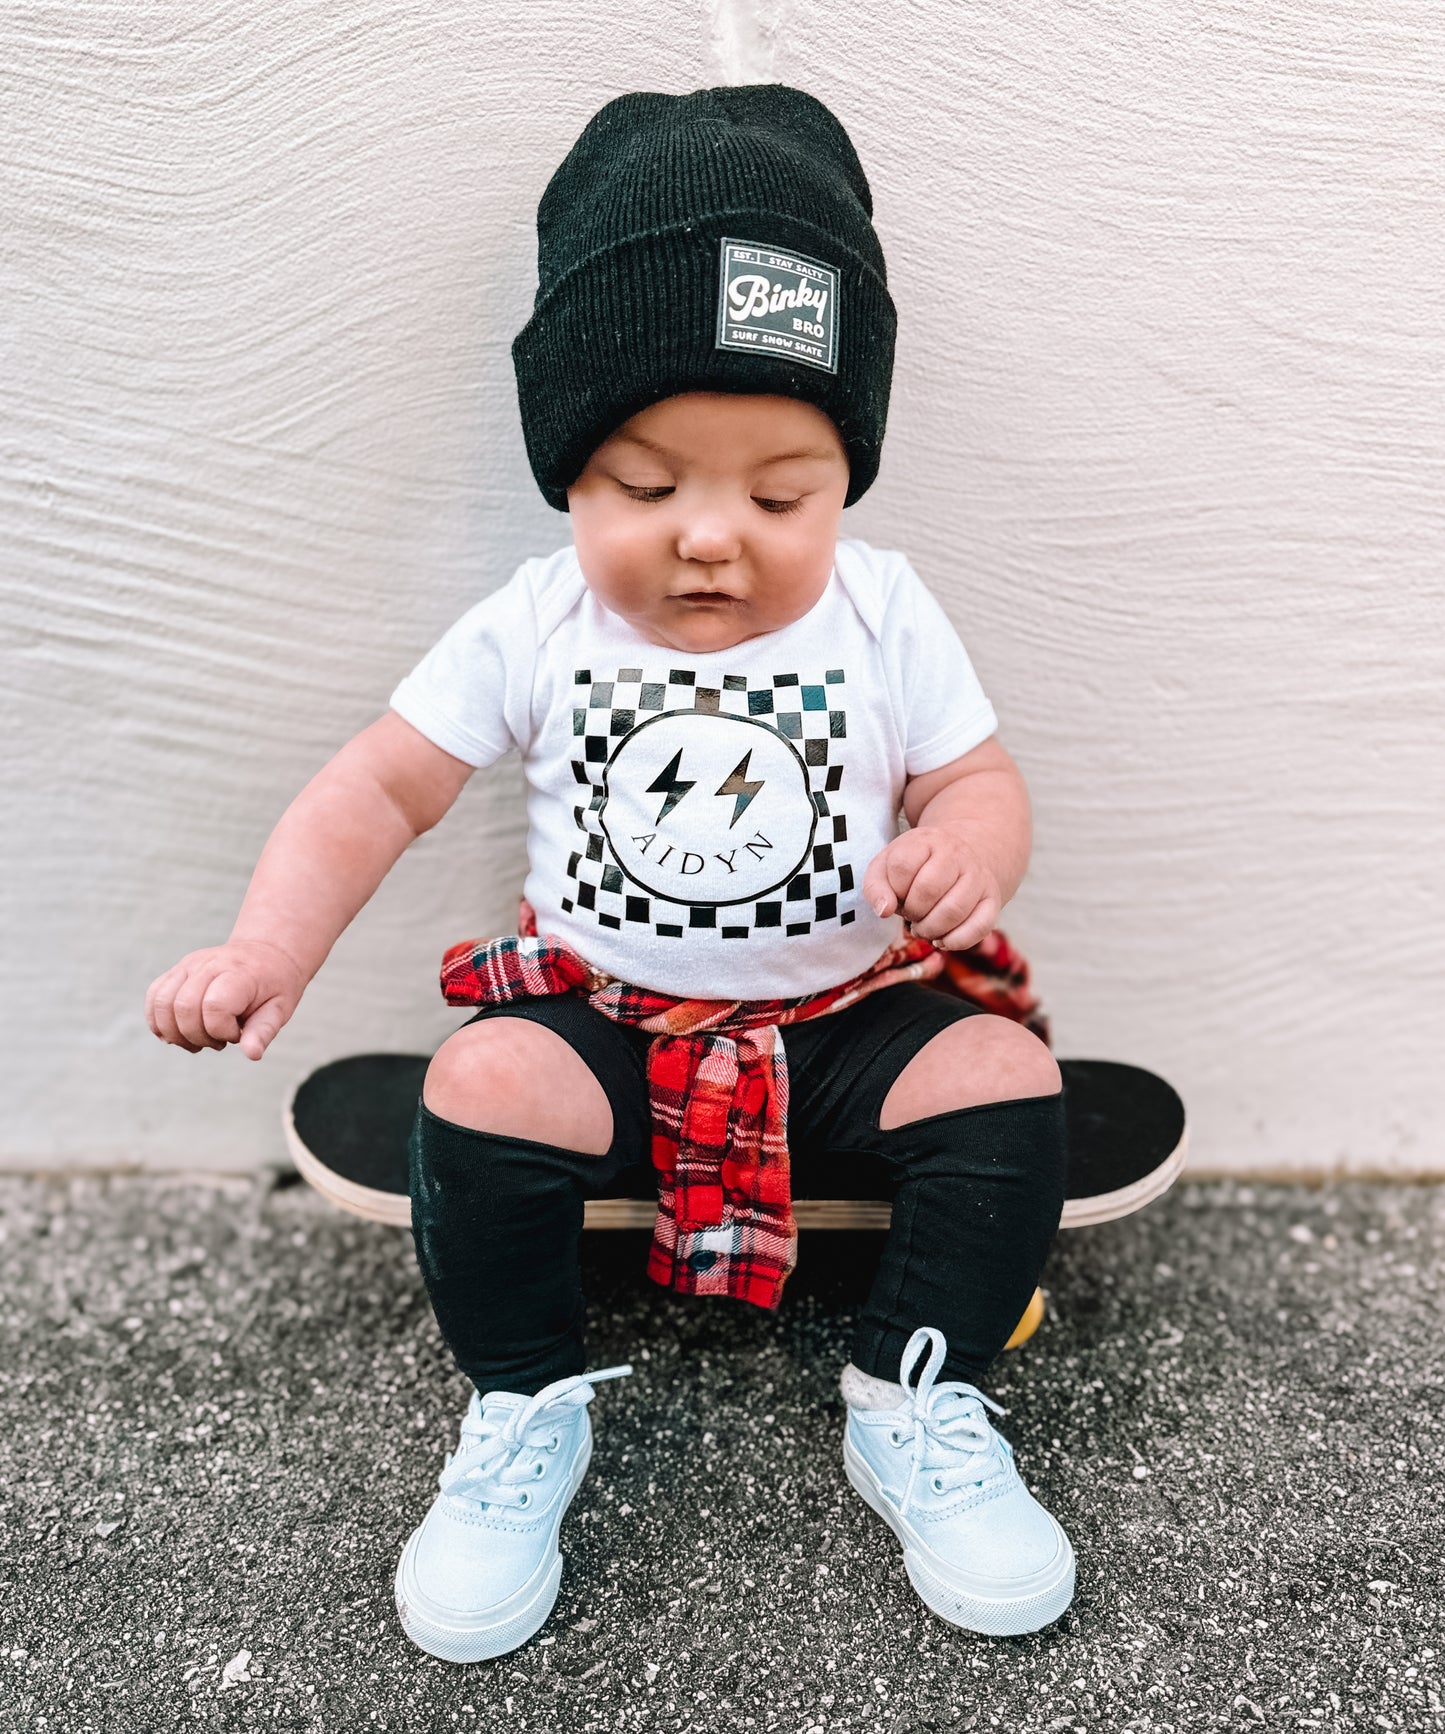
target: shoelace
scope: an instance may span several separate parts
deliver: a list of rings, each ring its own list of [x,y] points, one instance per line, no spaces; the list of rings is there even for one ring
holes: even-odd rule
[[[546,1472],[545,1460],[539,1457],[525,1469],[516,1462],[519,1454],[526,1446],[555,1452],[561,1440],[558,1435],[546,1441],[531,1437],[534,1428],[539,1431],[544,1412],[552,1403],[571,1400],[575,1407],[592,1401],[595,1383],[632,1374],[630,1363],[555,1381],[541,1389],[522,1406],[508,1410],[504,1423],[484,1412],[480,1429],[463,1426],[461,1446],[456,1454],[449,1453],[439,1483],[442,1492],[490,1504],[525,1507],[531,1504],[531,1493],[521,1483],[541,1478]]]
[[[1000,1416],[1008,1412],[971,1384],[961,1381],[935,1382],[946,1358],[946,1340],[941,1332],[931,1327],[916,1329],[905,1348],[900,1366],[900,1380],[912,1418],[913,1459],[903,1497],[904,1506],[911,1500],[920,1472],[928,1473],[935,1493],[952,1491],[970,1482],[983,1483],[966,1460],[990,1449],[998,1438],[985,1416],[972,1406],[975,1401]],[[949,1452],[960,1452],[966,1461],[925,1469],[924,1459],[930,1439]],[[927,1362],[915,1386],[908,1380],[925,1345],[929,1350]],[[892,1435],[895,1444],[903,1445],[907,1439],[895,1429]]]

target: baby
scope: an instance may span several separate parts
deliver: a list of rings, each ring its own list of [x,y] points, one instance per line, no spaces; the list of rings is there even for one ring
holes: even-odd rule
[[[150,987],[146,1013],[157,1036],[192,1052],[233,1043],[260,1059],[340,935],[406,847],[447,813],[471,773],[518,749],[528,782],[529,859],[519,936],[453,947],[442,972],[448,999],[481,1008],[434,1055],[410,1144],[415,1250],[443,1337],[475,1389],[433,1504],[402,1553],[395,1590],[404,1630],[424,1650],[459,1663],[504,1655],[544,1625],[559,1593],[559,1525],[588,1467],[594,1385],[631,1368],[586,1372],[578,1255],[584,1203],[650,1160],[659,1202],[649,1273],[672,1289],[775,1306],[795,1256],[789,1167],[864,1153],[896,1189],[891,1224],[843,1374],[845,1475],[898,1538],[915,1591],[943,1619],[979,1632],[1013,1635],[1048,1625],[1071,1603],[1075,1566],[1068,1537],[1024,1487],[980,1383],[1029,1301],[1062,1212],[1064,1127],[1059,1072],[1045,1045],[1020,1025],[926,986],[948,951],[979,944],[1019,885],[1030,848],[1029,798],[958,635],[904,557],[839,537],[840,515],[877,475],[896,331],[866,178],[837,118],[806,93],[775,85],[619,97],[595,115],[547,188],[538,213],[540,289],[513,350],[529,461],[546,500],[571,514],[572,544],[522,567],[454,625],[393,693],[389,712],[341,749],[289,807],[265,847],[228,943],[189,954]]]

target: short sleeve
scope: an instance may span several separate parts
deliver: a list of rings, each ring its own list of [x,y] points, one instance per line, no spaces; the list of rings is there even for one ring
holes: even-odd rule
[[[515,747],[525,752],[531,732],[531,697],[538,645],[536,608],[525,564],[508,583],[472,608],[453,625],[393,691],[389,706],[438,747],[478,769],[490,766]]]
[[[970,751],[997,731],[998,718],[979,681],[963,643],[944,610],[907,561],[900,559],[898,576],[883,615],[881,639],[903,740],[906,773],[910,778],[935,770]]]

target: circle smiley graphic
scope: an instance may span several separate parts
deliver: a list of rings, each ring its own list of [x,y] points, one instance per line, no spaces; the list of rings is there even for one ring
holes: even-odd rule
[[[804,761],[790,741],[766,724],[748,718],[694,711],[665,712],[638,726],[623,738],[606,764],[598,818],[622,872],[653,895],[682,903],[724,905],[754,900],[790,880],[808,860],[818,819]]]

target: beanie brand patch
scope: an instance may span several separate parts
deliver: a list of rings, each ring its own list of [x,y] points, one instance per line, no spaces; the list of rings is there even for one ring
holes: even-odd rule
[[[725,237],[722,241],[716,347],[779,355],[830,372],[837,373],[838,270],[819,260]]]

